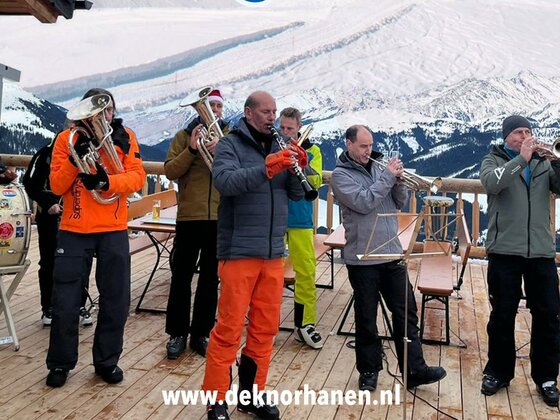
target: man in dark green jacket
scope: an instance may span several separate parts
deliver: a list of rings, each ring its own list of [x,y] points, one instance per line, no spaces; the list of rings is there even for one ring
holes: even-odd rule
[[[522,293],[521,285],[523,280],[527,303],[532,315],[531,342],[531,375],[544,402],[551,406],[558,406],[559,396],[556,384],[559,368],[560,301],[557,270],[555,262],[555,246],[550,224],[550,192],[560,194],[560,162],[556,160],[549,161],[535,153],[537,145],[532,136],[531,125],[526,118],[513,114],[503,121],[504,145],[494,146],[482,162],[480,179],[488,195],[489,226],[486,244],[488,255],[488,285],[489,297],[492,308],[487,328],[488,334],[488,362],[484,370],[481,392],[486,395],[493,395],[500,389],[508,386],[514,375],[516,359],[514,329],[517,310]]]

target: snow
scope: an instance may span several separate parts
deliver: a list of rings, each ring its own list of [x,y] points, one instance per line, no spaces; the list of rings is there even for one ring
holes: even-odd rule
[[[0,41],[0,56],[3,62],[22,71],[21,86],[66,107],[72,106],[87,87],[96,85],[108,88],[114,93],[122,116],[144,143],[155,143],[182,127],[190,113],[176,108],[182,97],[207,84],[220,87],[226,98],[226,115],[239,115],[246,96],[256,89],[269,90],[278,100],[278,109],[289,104],[302,109],[305,118],[317,121],[316,133],[341,131],[351,124],[366,123],[375,130],[401,132],[419,125],[426,129],[436,118],[445,121],[437,129],[441,135],[474,126],[496,129],[504,115],[519,112],[552,122],[558,116],[560,92],[560,33],[557,29],[560,3],[554,0],[525,1],[427,0],[420,2],[409,0],[268,0],[259,8],[245,7],[237,0],[96,0],[91,11],[77,11],[71,20],[60,19],[55,25],[45,25],[30,17],[0,16],[3,35]],[[418,151],[421,146],[413,141],[411,148]]]
[[[22,99],[36,105],[41,101],[29,91],[67,107],[72,106],[86,89],[95,85],[109,88],[115,95],[120,114],[144,143],[156,143],[173,135],[193,113],[188,109],[177,108],[180,100],[190,92],[209,84],[220,87],[226,98],[226,116],[240,115],[246,95],[257,89],[269,90],[277,99],[278,110],[290,105],[302,109],[305,119],[314,122],[314,135],[343,132],[350,124],[363,123],[377,131],[402,132],[419,126],[440,136],[474,127],[483,132],[498,130],[504,115],[520,112],[538,122],[537,137],[550,141],[549,127],[557,123],[560,112],[560,34],[558,27],[560,4],[557,0],[422,0],[268,0],[259,8],[244,7],[242,0],[95,0],[92,11],[76,11],[72,20],[59,19],[55,25],[45,25],[30,17],[1,16],[0,61],[23,72],[19,85],[4,81],[2,122],[50,136],[35,116],[25,111]],[[422,150],[413,135],[400,137],[414,152]],[[482,211],[487,211],[486,195],[478,195]],[[430,153],[439,154],[447,145],[435,145]],[[560,212],[555,221],[560,227]],[[465,201],[475,197],[464,194]]]
[[[54,133],[43,126],[43,121],[36,115],[28,111],[28,105],[37,106],[41,106],[41,100],[32,94],[24,90],[16,83],[9,81],[4,81],[3,86],[2,105],[2,109],[0,115],[3,126],[8,121],[13,130],[28,133],[34,133],[42,135],[46,137],[51,137]]]

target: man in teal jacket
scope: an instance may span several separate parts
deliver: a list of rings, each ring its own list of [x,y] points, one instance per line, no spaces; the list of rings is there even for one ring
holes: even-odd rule
[[[560,303],[554,241],[550,226],[550,192],[560,194],[560,162],[556,160],[549,161],[535,153],[536,146],[529,121],[522,116],[512,115],[503,120],[504,145],[496,145],[483,160],[480,173],[480,179],[488,195],[489,226],[486,244],[488,255],[488,285],[489,297],[492,308],[487,328],[488,334],[488,362],[484,370],[481,392],[486,395],[493,395],[500,389],[508,386],[514,375],[516,359],[514,329],[517,310],[522,293],[522,278],[524,283],[524,290],[532,316],[530,361],[531,359],[531,375],[539,393],[547,405],[557,406],[559,399],[556,383],[559,370]]]
[[[290,256],[295,272],[294,309],[294,319],[296,340],[302,342],[315,349],[320,349],[323,345],[323,340],[319,332],[315,329],[316,321],[316,289],[315,285],[316,269],[313,235],[313,203],[305,200],[296,201],[290,200],[289,205],[287,239]],[[319,147],[307,139],[300,145],[308,152],[309,165],[305,169],[305,173],[311,186],[318,189],[322,182],[322,156]],[[297,141],[302,124],[302,117],[299,110],[289,107],[280,112],[280,127],[282,134]]]

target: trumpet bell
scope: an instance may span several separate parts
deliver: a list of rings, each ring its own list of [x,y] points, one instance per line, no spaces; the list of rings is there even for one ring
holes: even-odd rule
[[[560,159],[560,136],[554,140],[554,143],[545,143],[537,141],[536,144],[536,153],[540,156],[544,158],[553,160]]]

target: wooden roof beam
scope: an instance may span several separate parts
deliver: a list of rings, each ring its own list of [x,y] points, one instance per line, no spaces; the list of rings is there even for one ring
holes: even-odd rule
[[[50,5],[50,3],[46,1],[34,0],[19,0],[19,3],[26,5],[29,10],[40,22],[45,23],[55,23],[58,17],[58,13],[56,9]]]

